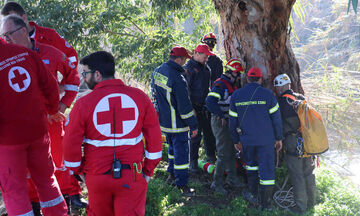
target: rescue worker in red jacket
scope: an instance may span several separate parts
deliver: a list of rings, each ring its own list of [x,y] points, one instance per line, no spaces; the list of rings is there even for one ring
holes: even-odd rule
[[[1,11],[1,15],[6,16],[10,14],[16,14],[23,18],[28,27],[29,36],[33,39],[39,42],[50,45],[55,47],[64,53],[75,66],[76,68],[78,64],[78,57],[77,53],[73,47],[61,36],[53,29],[44,27],[38,25],[34,22],[28,22],[27,16],[24,10],[21,5],[15,2],[8,1],[3,7]],[[66,90],[66,85],[65,88]]]
[[[115,79],[115,64],[113,56],[109,53],[104,51],[99,51],[85,57],[79,62],[84,65],[82,74],[87,85],[93,91],[87,95],[77,100],[69,116],[64,139],[64,148],[65,166],[71,169],[76,173],[82,172],[86,174],[85,182],[88,189],[89,205],[87,215],[144,215],[146,198],[147,184],[162,156],[162,138],[157,114],[151,101],[145,93],[138,89],[127,86],[119,79]],[[84,151],[82,154],[82,146],[84,142]]]
[[[33,50],[40,55],[47,70],[56,78],[59,71],[62,75],[61,84],[65,86],[65,93],[60,102],[59,111],[64,114],[66,107],[70,107],[77,93],[79,84],[80,82],[78,74],[74,64],[70,62],[62,52],[54,47],[44,44],[42,44],[30,39],[27,33],[27,27],[22,18],[16,15],[10,15],[3,18],[2,32],[8,32],[13,29],[18,31],[11,32],[13,34],[7,34],[5,38],[7,42],[17,44]],[[80,199],[81,188],[77,180],[69,174],[69,170],[66,170],[63,163],[62,138],[64,133],[63,126],[63,122],[54,122],[49,125],[49,129],[51,141],[51,152],[56,168],[55,175],[59,183],[62,193],[70,196],[73,204],[78,207],[86,207],[87,203],[79,201]],[[30,196],[33,203],[35,213],[40,211],[36,190],[33,184],[30,181]]]
[[[31,175],[38,190],[42,211],[44,215],[59,216],[67,215],[67,208],[54,175],[54,167],[49,148],[50,140],[48,134],[48,123],[47,115],[50,114],[49,120],[63,121],[62,115],[58,111],[59,97],[58,88],[55,80],[51,74],[47,72],[40,58],[35,53],[28,49],[16,45],[0,43],[0,100],[5,103],[0,108],[0,187],[7,211],[9,215],[33,215],[32,207],[29,201],[26,179],[27,171]],[[8,35],[15,29],[11,29],[1,35]]]

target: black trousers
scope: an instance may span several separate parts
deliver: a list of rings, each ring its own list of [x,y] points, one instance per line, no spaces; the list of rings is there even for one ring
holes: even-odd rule
[[[190,161],[197,162],[199,156],[198,153],[200,146],[201,141],[204,136],[204,146],[206,154],[208,160],[216,160],[216,141],[211,128],[211,116],[209,112],[206,108],[205,105],[193,104],[194,109],[196,113],[196,118],[198,122],[198,133],[196,137],[192,138],[191,137],[190,148]]]

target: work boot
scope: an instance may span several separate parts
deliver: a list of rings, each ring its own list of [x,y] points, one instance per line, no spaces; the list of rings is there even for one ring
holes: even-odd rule
[[[224,195],[227,195],[228,192],[226,191],[224,187],[220,184],[216,184],[215,181],[213,181],[210,187],[212,189],[216,192],[220,193]]]
[[[77,195],[72,195],[70,196],[71,204],[73,207],[78,208],[86,208],[88,204],[87,201],[85,201],[81,196],[80,198],[80,194],[75,194]]]
[[[175,177],[175,175],[170,173],[167,179],[166,178],[166,183],[170,185],[174,185]]]
[[[41,211],[40,203],[38,202],[31,202],[32,207],[34,215],[35,216],[42,216]]]
[[[178,190],[179,188],[183,196],[190,197],[194,196],[195,192],[194,193],[194,189],[188,187],[187,185],[182,185],[184,186],[177,186]]]
[[[198,174],[200,173],[200,169],[198,167],[198,162],[196,161],[190,161],[189,173],[190,172],[192,174]]]
[[[263,211],[272,211],[271,204],[272,199],[273,187],[271,186],[267,186],[261,185],[260,190],[261,209]]]
[[[247,176],[248,184],[247,182],[248,187],[248,191],[255,197],[257,198],[258,196],[258,192],[259,180],[258,173],[256,172],[248,172]]]

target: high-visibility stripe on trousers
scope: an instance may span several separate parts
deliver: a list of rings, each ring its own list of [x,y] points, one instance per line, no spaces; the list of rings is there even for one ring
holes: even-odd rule
[[[175,184],[179,186],[182,186],[187,184],[189,176],[188,172],[189,164],[189,137],[188,132],[183,132],[181,133],[167,133],[166,136],[167,143],[169,144],[168,153],[169,157],[168,160],[169,164],[168,168],[168,172],[175,175]]]
[[[253,172],[258,172],[258,173],[260,180],[260,185],[269,186],[271,186],[275,184],[275,156],[274,147],[271,143],[267,145],[257,146],[248,146],[244,145],[243,153],[246,164],[246,168],[248,172],[248,173]]]

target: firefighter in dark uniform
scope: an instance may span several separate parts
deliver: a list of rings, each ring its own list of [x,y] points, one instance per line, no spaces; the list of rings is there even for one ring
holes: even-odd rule
[[[274,80],[274,86],[278,95],[279,95],[278,101],[280,108],[283,124],[284,141],[285,157],[291,181],[293,186],[295,198],[295,206],[290,208],[291,211],[300,214],[304,212],[307,208],[311,208],[315,203],[315,192],[316,188],[315,181],[315,176],[313,173],[315,166],[313,156],[303,156],[298,150],[297,146],[301,139],[301,134],[299,131],[300,125],[300,121],[293,105],[298,100],[305,100],[303,95],[293,92],[290,88],[291,81],[287,74],[279,74]]]
[[[193,108],[189,99],[186,81],[181,74],[185,72],[182,66],[190,56],[185,48],[177,46],[171,49],[169,60],[156,69],[152,75],[152,80],[151,84],[153,96],[155,100],[155,106],[159,116],[159,120],[162,132],[166,134],[166,139],[169,145],[168,152],[169,165],[167,170],[169,173],[168,183],[174,183],[182,192],[186,196],[191,196],[194,194],[187,185],[189,175],[188,171],[189,165],[189,129],[191,132],[192,136],[196,136],[198,125],[194,115]]]
[[[228,126],[230,100],[232,94],[237,88],[236,83],[239,83],[241,73],[244,73],[244,67],[242,62],[237,59],[230,59],[226,65],[227,71],[218,78],[214,83],[206,99],[206,105],[211,113],[211,124],[213,132],[216,138],[216,147],[218,154],[218,158],[216,162],[216,166],[213,181],[211,185],[212,189],[223,194],[227,194],[227,191],[224,189],[223,184],[224,172],[226,171],[227,175],[226,179],[226,183],[232,186],[239,187],[245,186],[240,181],[237,175],[235,155],[235,149],[232,142]]]
[[[283,138],[281,116],[278,103],[272,91],[261,86],[262,80],[262,70],[256,67],[252,67],[248,72],[247,77],[248,84],[234,92],[230,104],[229,117],[229,126],[231,135],[236,149],[242,151],[246,164],[246,168],[248,172],[248,191],[243,191],[243,197],[253,204],[257,204],[259,177],[260,179],[260,202],[262,210],[270,210],[271,206],[270,202],[272,195],[273,186],[275,185],[275,160],[274,143],[278,152],[281,148]]]
[[[220,78],[220,77],[223,73],[223,62],[216,54],[212,56],[209,56],[207,63],[211,70],[211,85],[213,84],[216,79]],[[210,32],[210,33],[205,34],[202,39],[201,42],[204,43],[209,46],[210,50],[212,52],[217,42],[217,40],[214,33]]]
[[[211,72],[207,64],[208,57],[214,55],[214,54],[206,44],[200,44],[195,49],[195,53],[191,59],[186,63],[185,68],[186,71],[185,76],[187,81],[190,99],[193,107],[195,111],[195,115],[199,125],[199,130],[197,136],[191,139],[190,148],[190,173],[199,173],[198,162],[198,153],[202,137],[204,137],[204,144],[206,155],[206,160],[213,163],[216,161],[216,157],[215,153],[216,149],[216,141],[211,129],[210,114],[206,108],[205,104],[205,100],[209,92],[210,82],[210,76]]]

